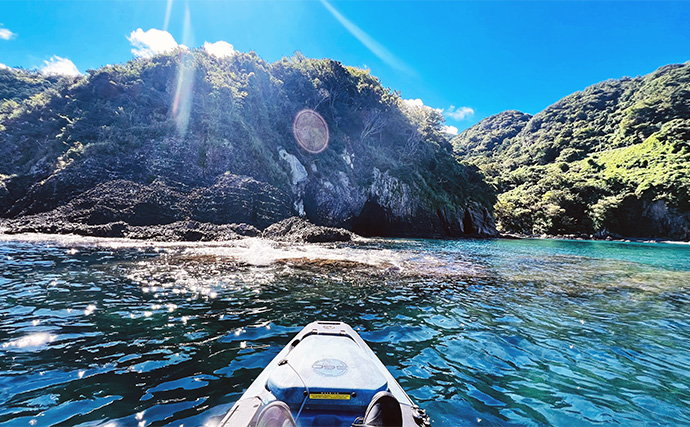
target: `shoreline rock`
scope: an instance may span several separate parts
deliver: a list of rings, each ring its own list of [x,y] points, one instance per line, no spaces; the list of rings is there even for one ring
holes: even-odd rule
[[[583,234],[553,235],[532,235],[516,233],[500,233],[496,238],[517,240],[524,239],[542,239],[565,240],[583,240],[600,241],[623,242],[652,243],[667,243],[690,244],[690,241],[670,238],[666,237],[657,237],[653,238],[647,237],[639,237],[629,236],[629,237],[613,234],[599,234],[587,235]]]
[[[165,242],[221,241],[241,239],[247,237],[261,237],[282,242],[305,243],[348,242],[353,240],[354,234],[346,230],[338,228],[318,226],[298,217],[292,217],[274,224],[262,231],[247,223],[215,224],[189,220],[157,225],[131,225],[122,221],[93,225],[63,221],[50,221],[43,214],[15,219],[0,219],[0,234],[12,235],[26,233],[35,233],[100,237],[124,238]]]
[[[353,240],[354,233],[341,228],[327,227],[315,225],[304,219],[297,217],[292,217],[276,223],[266,228],[262,233],[262,237],[274,240],[300,243],[304,242],[313,243],[336,242],[348,242]]]
[[[168,224],[152,225],[131,225],[121,221],[95,225],[63,221],[55,222],[45,222],[35,217],[33,218],[22,218],[15,220],[1,220],[0,225],[0,233],[9,235],[27,233],[37,233],[63,235],[74,235],[94,237],[126,238],[140,240],[149,240],[166,242],[185,241],[212,241],[235,240],[247,237],[255,237],[261,234],[259,230],[248,224],[225,224],[221,225],[194,221],[180,221]]]

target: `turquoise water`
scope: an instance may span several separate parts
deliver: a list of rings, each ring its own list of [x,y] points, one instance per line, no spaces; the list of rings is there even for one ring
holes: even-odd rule
[[[213,425],[302,325],[317,319],[344,320],[357,329],[416,402],[426,409],[436,425],[690,425],[690,245],[543,240],[366,240],[343,246],[287,246],[255,239],[225,244],[170,245],[112,240],[35,236],[16,240],[0,235],[0,425],[159,426]]]

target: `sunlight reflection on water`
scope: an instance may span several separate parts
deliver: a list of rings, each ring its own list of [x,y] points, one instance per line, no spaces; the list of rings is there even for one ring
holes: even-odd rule
[[[35,350],[42,346],[55,340],[57,336],[52,334],[46,333],[34,333],[15,340],[10,341],[2,344],[1,347],[4,349],[8,349],[15,348],[20,349]]]

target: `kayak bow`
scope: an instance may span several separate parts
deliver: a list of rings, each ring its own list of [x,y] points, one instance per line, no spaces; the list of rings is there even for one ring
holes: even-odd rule
[[[218,427],[239,427],[290,426],[309,427],[336,426],[340,427],[398,425],[405,427],[430,426],[429,420],[424,411],[415,405],[399,384],[358,334],[347,324],[341,322],[317,321],[306,326],[291,341],[266,367],[221,421]],[[391,401],[395,407],[392,419],[386,412]],[[396,399],[400,409],[395,404]]]

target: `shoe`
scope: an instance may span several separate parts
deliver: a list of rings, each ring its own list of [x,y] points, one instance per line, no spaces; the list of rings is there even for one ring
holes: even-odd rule
[[[382,391],[376,394],[372,399],[365,413],[361,426],[366,427],[402,427],[402,410],[399,402],[390,392]]]

